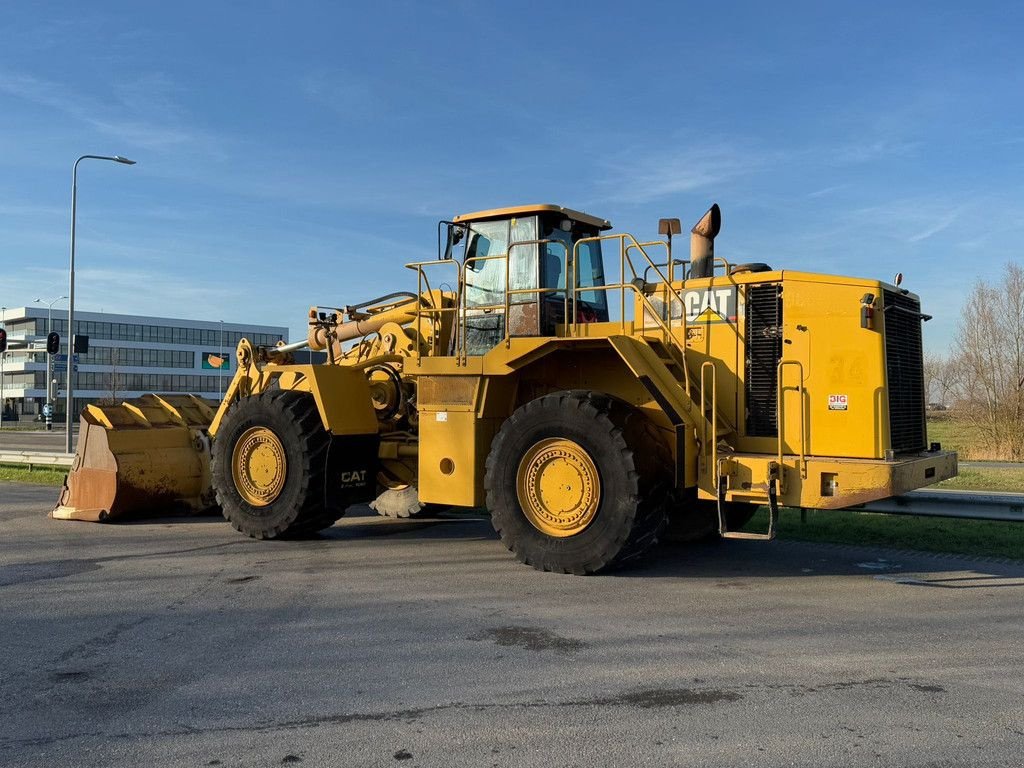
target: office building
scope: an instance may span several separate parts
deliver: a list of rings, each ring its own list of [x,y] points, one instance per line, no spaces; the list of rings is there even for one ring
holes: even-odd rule
[[[271,346],[287,337],[287,327],[75,311],[76,334],[88,337],[89,352],[68,357],[67,310],[40,306],[3,309],[0,319],[8,333],[9,349],[2,361],[0,396],[8,419],[30,420],[41,419],[47,396],[47,354],[12,348],[28,342],[43,349],[48,327],[61,335],[61,354],[54,356],[51,386],[56,386],[54,420],[63,420],[67,367],[75,369],[74,390],[76,415],[86,403],[119,401],[147,393],[192,393],[216,400],[221,398],[235,371],[235,347],[243,336],[257,345]]]

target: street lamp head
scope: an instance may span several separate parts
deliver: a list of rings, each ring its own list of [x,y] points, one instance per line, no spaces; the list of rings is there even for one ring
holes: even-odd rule
[[[134,161],[119,155],[113,157],[113,159],[118,162],[123,164],[132,165],[137,163]]]

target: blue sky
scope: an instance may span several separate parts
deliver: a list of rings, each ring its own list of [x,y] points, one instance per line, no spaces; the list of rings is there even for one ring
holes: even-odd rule
[[[653,238],[661,215],[692,222],[715,200],[724,208],[719,253],[734,262],[761,261],[788,268],[889,279],[899,269],[936,319],[926,326],[927,346],[939,352],[949,344],[969,284],[1022,257],[1024,214],[1024,5],[1007,3],[790,4],[452,3],[0,3],[0,302],[9,306],[66,293],[71,165],[80,153],[124,154],[139,164],[83,163],[79,173],[78,308],[281,324],[301,334],[309,304],[341,304],[416,285],[403,263],[436,254],[436,221],[460,212],[527,202],[554,202],[611,219],[618,229]]]

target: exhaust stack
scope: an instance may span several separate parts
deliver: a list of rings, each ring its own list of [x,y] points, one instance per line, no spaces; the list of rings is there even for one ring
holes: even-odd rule
[[[717,203],[712,205],[691,230],[690,257],[690,278],[704,278],[713,276],[714,268],[714,240],[720,230],[721,224],[721,212]]]

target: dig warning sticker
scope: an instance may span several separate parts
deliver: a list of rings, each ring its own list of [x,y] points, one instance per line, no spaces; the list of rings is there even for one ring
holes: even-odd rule
[[[844,394],[830,394],[828,398],[828,406],[829,410],[833,410],[844,411],[848,409],[848,395]]]

